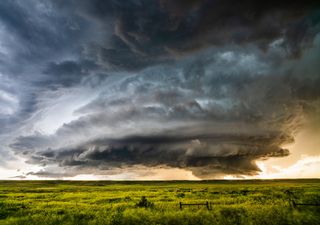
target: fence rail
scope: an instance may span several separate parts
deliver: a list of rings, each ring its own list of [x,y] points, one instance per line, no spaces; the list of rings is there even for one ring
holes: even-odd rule
[[[291,204],[293,208],[296,208],[298,206],[314,206],[319,207],[320,205],[320,204],[312,203],[297,203],[293,200],[291,200]]]

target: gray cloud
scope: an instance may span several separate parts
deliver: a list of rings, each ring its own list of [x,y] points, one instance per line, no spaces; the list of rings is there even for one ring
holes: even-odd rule
[[[265,136],[255,136],[236,135],[232,136],[231,134],[223,135],[218,135],[212,135],[177,137],[156,135],[149,137],[128,137],[117,140],[106,139],[93,141],[74,149],[49,149],[36,157],[31,158],[31,163],[58,163],[63,167],[78,167],[106,169],[139,165],[151,167],[164,166],[192,169],[198,177],[201,170],[211,170],[211,175],[215,172],[219,173],[234,174],[254,174],[259,170],[253,161],[258,158],[279,157],[283,157],[289,154],[287,150],[279,148],[277,145],[288,138],[273,134],[269,134]]]
[[[44,109],[39,108],[39,97],[43,96],[47,89],[55,86],[59,87],[81,82],[81,75],[67,78],[65,77],[72,75],[67,71],[62,74],[62,69],[68,69],[63,61],[70,62],[70,58],[74,58],[77,62],[82,41],[87,39],[86,33],[82,33],[81,29],[87,29],[89,32],[88,23],[80,17],[70,13],[66,16],[61,13],[48,1],[39,1],[35,0],[25,1],[9,1],[5,0],[0,2],[0,53],[1,57],[0,64],[0,94],[7,97],[3,100],[1,96],[0,105],[4,112],[0,112],[0,124],[2,128],[0,134],[5,135],[12,132],[20,131],[21,127],[25,126],[33,116]],[[86,68],[87,61],[74,63],[77,64],[83,63],[82,68]],[[58,71],[53,65],[65,66]],[[11,100],[7,100],[9,95]]]
[[[220,174],[256,174],[259,170],[254,161],[274,157],[284,157],[290,154],[283,146],[294,141],[295,134],[310,120],[316,120],[320,108],[319,41],[319,3],[313,1],[272,3],[247,1],[215,1],[205,0],[177,1],[157,0],[99,1],[41,1],[31,0],[29,4],[24,1],[1,1],[0,6],[0,34],[7,33],[0,39],[0,74],[0,141],[4,147],[0,152],[3,157],[10,153],[24,158],[28,163],[41,165],[45,168],[38,172],[32,171],[28,175],[47,176],[74,176],[85,171],[97,174],[105,174],[109,171],[135,170],[139,166],[152,168],[165,167],[175,167],[191,170],[197,177],[210,178]],[[59,173],[49,171],[47,165],[66,169]],[[41,129],[51,131],[42,133]]]
[[[130,168],[134,170],[135,166],[159,167],[163,166],[189,169],[197,176],[203,178],[211,178],[221,174],[233,174],[238,175],[258,173],[259,169],[255,164],[255,160],[273,157],[285,157],[290,153],[281,146],[294,142],[293,136],[300,128],[304,120],[312,111],[307,105],[319,109],[319,95],[315,89],[318,76],[316,70],[314,76],[315,80],[299,79],[299,75],[292,72],[295,68],[284,60],[279,68],[279,62],[269,59],[280,53],[270,53],[266,55],[254,47],[248,52],[241,48],[237,50],[214,49],[181,61],[173,66],[157,66],[146,69],[135,75],[120,76],[116,74],[106,78],[106,83],[114,77],[118,80],[110,85],[105,84],[99,96],[88,104],[78,109],[77,114],[84,115],[77,120],[63,126],[54,134],[49,136],[40,134],[18,138],[11,146],[18,154],[23,152],[29,163],[48,165],[57,164],[62,167],[83,171],[94,168],[101,172],[118,168]],[[296,68],[305,67],[305,58],[317,53],[316,48],[303,57],[292,61]],[[307,96],[299,94],[299,90]]]
[[[319,30],[317,22],[317,8],[319,4],[314,1],[306,1],[302,2],[296,1],[269,2],[241,1],[222,1],[198,0],[194,1],[134,0],[124,2],[118,1],[72,1],[68,4],[64,4],[60,1],[56,3],[67,10],[71,8],[76,10],[79,15],[91,19],[99,26],[104,27],[108,30],[113,29],[113,33],[108,32],[104,38],[87,47],[89,55],[108,68],[133,70],[138,69],[161,62],[167,63],[180,56],[185,55],[210,46],[224,46],[232,44],[240,44],[253,43],[262,49],[266,50],[271,42],[283,37],[282,46],[290,56],[299,56],[301,47],[308,44]]]
[[[94,62],[88,61],[87,60],[81,61],[75,61],[68,60],[58,63],[54,62],[50,62],[47,66],[47,67],[44,71],[44,75],[48,75],[48,79],[47,79],[43,81],[39,83],[41,84],[44,82],[45,86],[56,87],[68,87],[73,86],[80,83],[83,78],[92,75],[90,74],[97,71],[98,69]]]

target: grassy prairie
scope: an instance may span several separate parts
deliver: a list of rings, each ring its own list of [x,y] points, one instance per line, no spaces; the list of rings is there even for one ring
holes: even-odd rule
[[[77,224],[170,224],[174,225],[185,224],[233,224],[243,224],[247,225],[264,224],[291,224],[320,225],[320,207],[306,206],[299,206],[295,208],[290,205],[290,198],[296,199],[296,203],[320,203],[320,180],[285,180],[265,181],[260,180],[256,181],[213,181],[191,182],[184,181],[170,182],[141,182],[73,181],[0,181],[0,225],[13,224]],[[178,202],[189,203],[205,203],[207,200],[211,203],[212,209],[208,210],[205,206],[187,206],[180,210]],[[147,202],[141,202],[141,196],[146,196]]]

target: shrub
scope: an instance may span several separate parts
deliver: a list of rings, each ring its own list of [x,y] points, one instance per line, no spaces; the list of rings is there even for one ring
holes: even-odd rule
[[[147,199],[145,196],[142,196],[141,199],[136,205],[138,207],[150,208],[154,206],[154,203],[153,203],[148,200]]]
[[[176,196],[180,198],[184,198],[185,196],[185,194],[183,193],[178,193]]]

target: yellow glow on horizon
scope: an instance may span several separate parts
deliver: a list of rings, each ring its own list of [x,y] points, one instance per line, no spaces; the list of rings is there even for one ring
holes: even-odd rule
[[[282,167],[278,165],[273,165],[275,166],[269,165],[264,161],[258,161],[256,162],[261,171],[258,175],[252,176],[240,176],[242,177],[230,175],[224,176],[224,179],[230,180],[245,179],[278,179],[313,178],[320,178],[320,155],[318,156],[305,156],[292,165],[288,167]]]
[[[225,176],[224,175],[224,179],[281,179],[292,178],[290,179],[299,178],[320,178],[320,131],[319,129],[311,127],[302,131],[295,137],[295,143],[282,147],[289,149],[290,153],[288,157],[275,158],[271,158],[267,160],[256,161],[257,164],[261,171],[257,175],[253,176],[241,176],[243,177],[229,175]]]
[[[319,178],[320,176],[320,155],[318,156],[308,156],[306,155],[302,157],[302,158],[292,165],[288,167],[282,167],[278,165],[268,165],[264,162],[262,161],[257,162],[257,164],[262,171],[256,176],[253,177],[255,178],[264,179],[268,179],[291,178]]]

